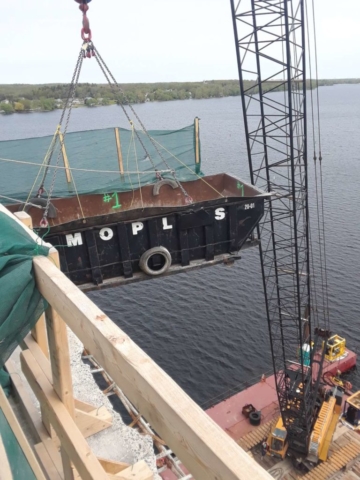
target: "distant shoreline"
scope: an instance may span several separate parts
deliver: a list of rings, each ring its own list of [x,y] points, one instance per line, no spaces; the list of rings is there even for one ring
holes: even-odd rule
[[[105,106],[123,103],[139,104],[150,102],[157,102],[177,100],[222,98],[240,95],[239,80],[210,80],[201,82],[181,82],[130,84],[122,84],[122,92],[114,92],[108,85],[87,83],[77,85],[73,108]],[[62,109],[68,96],[69,84],[45,84],[41,85],[21,84],[0,84],[0,113],[4,114],[21,113],[44,113],[58,109]],[[322,79],[318,81],[318,86],[332,86],[338,84],[360,84],[360,78],[352,79]],[[282,91],[283,87],[279,81],[279,89],[275,80],[263,86],[264,90]],[[253,85],[253,94],[258,93],[255,81],[245,80],[245,88],[250,90]],[[316,87],[315,80],[307,80],[307,89]]]

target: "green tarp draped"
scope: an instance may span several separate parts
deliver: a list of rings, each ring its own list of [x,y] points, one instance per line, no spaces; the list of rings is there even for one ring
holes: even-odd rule
[[[36,477],[25,456],[23,451],[18,442],[1,408],[0,410],[0,432],[3,443],[9,462],[12,474],[14,480],[36,480]],[[3,476],[2,479],[6,480]]]
[[[48,248],[37,244],[17,222],[4,213],[0,211],[0,339],[0,369],[4,364],[18,345],[31,329],[44,311],[46,307],[46,303],[37,289],[35,282],[32,260],[35,255],[48,255]]]
[[[99,194],[129,191],[157,181],[154,166],[161,171],[174,170],[179,181],[195,181],[201,173],[199,164],[195,164],[195,132],[194,125],[175,131],[149,131],[153,144],[143,131],[138,131],[141,142],[131,130],[119,128],[122,157],[125,174],[120,176],[118,155],[114,128],[81,132],[67,133],[64,143],[71,168],[83,170],[72,170],[74,183],[67,184],[64,168],[57,171],[52,197],[68,197],[76,194],[95,193]],[[36,195],[43,176],[43,169],[35,182],[40,167],[51,144],[52,136],[43,137],[0,142],[0,203],[10,203],[4,196],[23,201],[27,200],[29,193],[34,186],[32,196]],[[55,166],[59,157],[59,166],[64,167],[62,152],[59,154],[61,145],[58,139],[50,164]],[[46,177],[45,189],[49,190],[53,179],[54,169],[50,168]],[[163,178],[174,178],[170,172],[163,172]],[[161,157],[153,145],[155,144],[161,153]],[[149,156],[145,152],[142,142]]]

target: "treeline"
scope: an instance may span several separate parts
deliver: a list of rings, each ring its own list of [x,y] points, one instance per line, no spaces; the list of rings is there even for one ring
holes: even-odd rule
[[[236,96],[240,94],[238,80],[213,80],[200,82],[181,82],[140,84],[122,84],[122,91],[104,84],[95,84],[85,83],[77,85],[75,93],[75,106],[85,105],[89,106],[106,105],[118,103],[140,103],[158,101],[213,98]],[[5,113],[35,111],[47,111],[63,107],[68,97],[69,84],[23,85],[17,84],[15,85],[0,85],[0,111]],[[347,83],[360,83],[360,79],[340,79],[319,80],[319,86]],[[264,90],[283,90],[284,86],[274,80],[264,85]],[[245,81],[245,88],[250,90],[252,94],[256,94],[258,89],[255,81]],[[315,82],[307,81],[307,88],[315,87]],[[302,88],[302,84],[298,84],[298,88]]]

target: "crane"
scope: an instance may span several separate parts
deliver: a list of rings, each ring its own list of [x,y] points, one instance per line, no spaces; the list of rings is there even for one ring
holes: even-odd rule
[[[319,394],[325,350],[329,333],[328,308],[314,308],[314,279],[312,273],[309,208],[309,193],[307,142],[307,112],[305,2],[301,0],[230,0],[231,4],[248,160],[252,184],[273,194],[265,214],[257,229],[267,318],[276,388],[280,410],[280,417],[269,438],[270,451],[283,459],[287,452],[317,460],[326,457],[328,445],[324,447],[324,436],[318,421],[319,415],[325,412],[330,424],[333,416],[340,414],[341,402],[339,392],[335,391],[329,407],[329,396],[324,400]],[[320,245],[320,251],[324,255],[324,245]]]

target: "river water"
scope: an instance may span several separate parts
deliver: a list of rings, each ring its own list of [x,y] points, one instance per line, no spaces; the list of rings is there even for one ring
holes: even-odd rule
[[[239,390],[271,368],[271,362],[258,249],[250,249],[242,253],[242,259],[231,267],[219,266],[92,293],[88,295],[165,370],[196,401],[202,405],[222,397],[224,393]],[[360,216],[358,208],[360,177],[360,85],[339,85],[320,88],[322,145],[326,225],[326,235],[331,327],[333,331],[345,337],[350,348],[360,351],[360,281],[358,277],[360,269]],[[201,119],[202,168],[205,173],[225,172],[232,173],[245,180],[249,180],[240,97],[218,99],[178,101],[137,105],[136,110],[148,129],[176,129],[191,124],[196,115]],[[54,133],[59,117],[59,111],[47,113],[36,113],[25,115],[0,116],[0,140],[49,135]],[[112,106],[93,109],[80,108],[73,111],[70,130],[84,130],[127,125],[120,108]],[[360,380],[354,372],[350,377],[356,387],[360,389]]]

